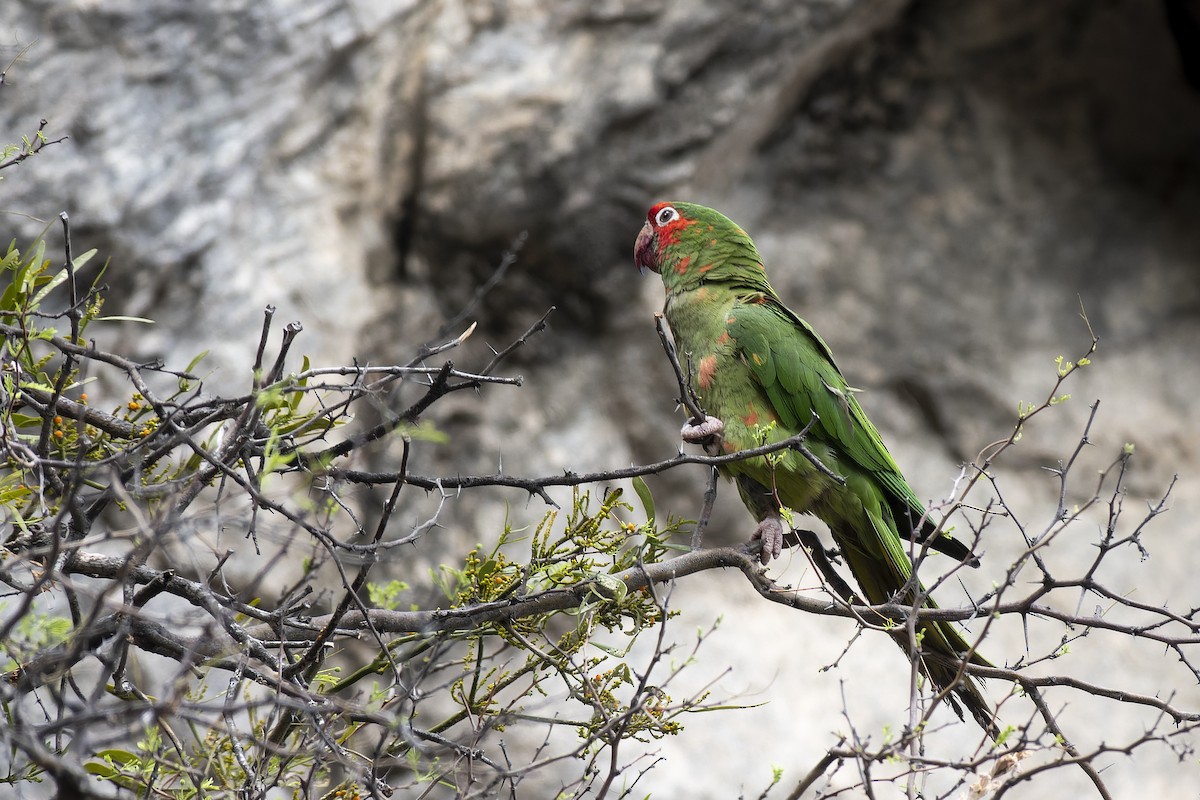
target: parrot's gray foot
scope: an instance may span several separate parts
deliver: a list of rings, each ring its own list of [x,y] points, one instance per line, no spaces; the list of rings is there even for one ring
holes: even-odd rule
[[[712,416],[706,416],[705,421],[699,424],[685,423],[681,430],[681,437],[684,442],[692,444],[708,444],[723,435],[724,425],[720,419]]]
[[[751,538],[751,541],[762,539],[762,546],[759,557],[762,564],[767,565],[772,558],[778,558],[782,552],[784,540],[784,532],[781,520],[778,515],[771,515],[760,522]]]

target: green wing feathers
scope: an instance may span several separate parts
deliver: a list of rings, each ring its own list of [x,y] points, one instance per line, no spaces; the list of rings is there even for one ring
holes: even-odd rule
[[[870,474],[886,489],[913,512],[914,522],[925,513],[922,505],[904,479],[900,470],[834,363],[828,347],[808,325],[776,301],[765,299],[736,307],[728,328],[756,380],[760,384],[784,427],[798,431],[809,423],[813,411],[819,418],[815,426],[816,435],[836,448],[848,460]]]
[[[829,445],[841,463],[864,471],[879,485],[901,537],[923,541],[937,530],[935,524],[925,517],[925,509],[909,485],[836,365],[827,344],[806,323],[771,295],[753,294],[748,302],[736,304],[726,328],[783,426],[794,434],[810,423],[814,411],[817,417],[811,437]],[[963,543],[942,534],[930,544],[935,549],[976,566],[978,562]]]
[[[786,436],[799,431],[817,415],[807,442],[830,470],[845,477],[846,485],[839,491],[827,491],[807,510],[822,518],[829,526],[868,603],[877,604],[891,602],[912,577],[912,565],[901,537],[921,539],[912,529],[926,512],[834,363],[828,347],[808,325],[771,295],[755,294],[746,302],[735,304],[727,320],[727,329],[738,353],[768,400]],[[956,626],[950,623],[929,623],[921,626],[925,672],[941,687],[956,685],[958,655],[971,649]],[[958,695],[987,730],[995,730],[979,687],[968,679],[957,682]],[[967,547],[948,537],[939,537],[931,545],[961,559],[972,558]],[[773,477],[781,501],[788,503],[788,486],[795,486],[786,475]],[[903,628],[892,635],[908,651],[907,633]],[[971,654],[972,664],[989,665],[978,653]],[[912,590],[898,600],[913,603],[917,596]],[[925,598],[924,607],[937,607],[931,599]],[[798,478],[812,482],[814,474]]]

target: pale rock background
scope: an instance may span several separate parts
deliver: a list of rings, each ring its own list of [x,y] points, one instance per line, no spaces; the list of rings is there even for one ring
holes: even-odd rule
[[[1138,445],[1127,487],[1128,523],[1179,474],[1168,513],[1147,531],[1148,562],[1129,552],[1106,579],[1146,601],[1195,608],[1200,479],[1200,55],[1195,2],[1102,1],[700,0],[685,3],[650,0],[224,0],[10,0],[0,11],[0,56],[36,41],[0,91],[0,130],[9,141],[48,118],[48,132],[72,138],[4,175],[0,208],[46,220],[69,211],[77,250],[95,246],[111,260],[109,312],[154,317],[156,326],[129,326],[103,344],[181,367],[209,347],[210,387],[244,390],[264,304],[306,326],[297,348],[319,364],[404,361],[471,297],[521,230],[529,237],[508,277],[470,315],[481,327],[455,361],[479,365],[554,304],[551,325],[509,363],[526,385],[446,400],[429,417],[454,443],[417,449],[414,471],[506,471],[525,475],[605,468],[667,457],[678,446],[673,384],[651,324],[662,290],[631,267],[631,243],[653,199],[693,199],[722,209],[756,236],[780,293],[825,336],[920,496],[948,496],[961,463],[1010,430],[1019,401],[1041,400],[1054,382],[1054,356],[1082,354],[1089,339],[1077,312],[1082,302],[1102,343],[1094,364],[1068,387],[1074,398],[1035,424],[996,472],[1033,530],[1051,519],[1057,489],[1046,471],[1074,448],[1093,400],[1102,402],[1072,495],[1085,498],[1099,469],[1129,441]],[[636,785],[639,797],[756,797],[779,765],[786,791],[846,729],[841,694],[866,733],[904,719],[905,666],[895,648],[873,636],[858,641],[836,671],[820,672],[845,647],[849,626],[793,614],[761,602],[739,576],[707,574],[682,583],[671,599],[685,614],[672,633],[685,646],[719,615],[723,621],[672,693],[719,678],[715,694],[760,707],[697,716],[681,736],[648,747],[666,758]],[[1050,668],[1198,705],[1200,692],[1170,656],[1120,651],[1096,635]],[[1150,746],[1131,760],[1113,755],[1106,778],[1119,796],[1194,797],[1200,774],[1194,758]],[[441,534],[447,550],[493,538],[504,515],[534,521],[544,509],[518,493],[462,496]],[[1055,695],[1081,746],[1135,739],[1144,719],[1073,695]],[[662,507],[695,516],[703,477],[697,468],[652,480]],[[973,593],[985,591],[1020,545],[1010,527],[997,526],[984,567],[964,578]],[[1081,776],[1063,770],[1009,796],[1061,797],[1087,793]],[[711,539],[732,543],[751,528],[726,486]],[[996,661],[1022,653],[1022,631],[1001,628],[987,650]],[[44,222],[6,213],[4,238],[33,235]],[[1063,551],[1086,559],[1094,531],[1080,525]],[[781,580],[807,585],[802,557],[784,558]],[[438,552],[423,552],[395,574],[436,563]],[[420,498],[405,509],[407,525],[429,515]],[[361,466],[387,468],[394,454],[379,450]],[[947,745],[975,732],[951,725]]]

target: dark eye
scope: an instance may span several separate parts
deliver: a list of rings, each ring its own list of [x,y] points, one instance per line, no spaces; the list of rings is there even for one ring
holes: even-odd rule
[[[661,227],[679,218],[679,213],[674,207],[666,206],[658,211],[655,217],[655,224]]]

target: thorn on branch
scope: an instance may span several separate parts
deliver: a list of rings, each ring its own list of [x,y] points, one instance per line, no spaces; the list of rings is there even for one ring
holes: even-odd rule
[[[548,316],[556,310],[556,306],[551,306],[540,318],[512,343],[502,350],[496,353],[494,357],[480,372],[484,375],[489,375],[496,366],[518,348],[524,345],[528,339],[546,328]]]
[[[431,357],[458,347],[471,337],[477,327],[477,323],[473,322],[464,332],[452,339],[437,345],[422,345],[415,356],[406,366],[411,368]]]

